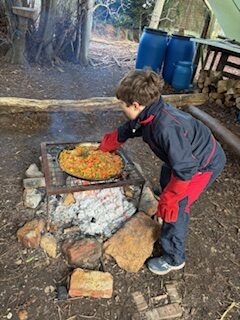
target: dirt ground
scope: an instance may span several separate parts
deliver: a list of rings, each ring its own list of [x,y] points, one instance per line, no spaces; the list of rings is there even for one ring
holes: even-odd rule
[[[25,171],[31,163],[39,163],[40,143],[44,141],[78,140],[99,140],[106,131],[112,130],[126,119],[121,113],[113,110],[103,112],[99,110],[88,114],[78,113],[23,114],[5,115],[0,117],[0,136],[1,152],[0,175],[1,180],[0,191],[0,301],[0,319],[17,319],[17,310],[26,309],[31,320],[79,320],[86,319],[115,320],[130,320],[136,309],[132,296],[133,291],[141,291],[150,306],[150,298],[163,293],[163,285],[170,280],[176,280],[179,284],[184,312],[182,320],[219,320],[233,301],[238,305],[224,316],[224,320],[236,320],[240,318],[240,232],[239,217],[240,199],[239,195],[240,185],[240,160],[223,144],[228,160],[224,171],[211,188],[192,207],[190,228],[187,243],[187,261],[185,269],[162,277],[151,274],[145,266],[137,273],[128,273],[120,269],[114,261],[107,262],[106,269],[114,276],[114,293],[112,299],[101,299],[81,298],[71,301],[59,302],[55,300],[56,292],[46,293],[46,287],[51,286],[55,288],[65,282],[71,270],[61,256],[56,259],[47,258],[40,249],[26,250],[16,241],[16,230],[36,215],[34,210],[24,208],[22,202],[22,181]],[[100,62],[105,61],[100,66],[84,68],[69,64],[61,66],[60,69],[36,66],[16,67],[8,65],[1,65],[0,84],[0,96],[10,96],[34,98],[79,99],[97,96],[113,96],[116,83],[134,64],[132,56],[136,46],[131,49],[126,45],[110,45],[93,43],[91,47],[92,57],[98,54]],[[133,160],[140,164],[146,176],[153,186],[157,186],[161,163],[139,138],[127,142],[124,146]],[[239,135],[239,125],[235,121],[235,112],[214,106],[205,105],[203,109],[220,119],[235,133]],[[121,63],[120,67],[108,56],[113,56],[128,60]],[[153,255],[160,254],[157,245]]]

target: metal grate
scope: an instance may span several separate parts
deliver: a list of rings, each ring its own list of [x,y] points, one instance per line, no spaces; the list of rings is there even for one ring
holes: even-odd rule
[[[128,157],[121,147],[118,149],[119,153],[125,161],[125,167],[120,177],[109,180],[95,181],[89,181],[75,178],[62,171],[58,163],[58,156],[60,152],[64,149],[69,148],[74,148],[78,144],[83,142],[45,142],[41,144],[41,148],[43,168],[44,173],[46,182],[46,186],[47,196],[52,195],[97,189],[120,187],[122,186],[129,185],[141,186],[141,190],[140,197],[141,199],[142,190],[145,182],[144,178],[135,165]]]

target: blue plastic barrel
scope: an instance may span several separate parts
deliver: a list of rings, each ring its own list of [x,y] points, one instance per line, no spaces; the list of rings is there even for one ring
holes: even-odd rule
[[[163,70],[163,77],[166,82],[170,84],[171,84],[175,65],[179,61],[188,61],[192,63],[194,57],[195,51],[195,43],[191,41],[190,42],[190,37],[178,35],[172,35],[167,47],[166,53]]]
[[[167,32],[159,30],[148,28],[144,28],[144,30],[140,40],[138,50],[136,62],[136,69],[142,69],[146,67],[150,67],[153,71],[160,71],[165,55],[167,44]]]
[[[187,61],[179,61],[176,65],[174,71],[171,85],[174,89],[179,90],[188,89],[190,85],[192,77],[193,71],[193,66],[191,62]]]

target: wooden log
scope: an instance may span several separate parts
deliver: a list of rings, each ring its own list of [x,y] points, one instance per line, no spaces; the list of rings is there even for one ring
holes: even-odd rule
[[[209,93],[209,87],[205,87],[202,89],[202,93],[206,94]]]
[[[215,92],[210,92],[209,95],[209,97],[215,99],[213,100],[219,99],[223,99],[224,98],[224,94],[222,94]]]
[[[29,112],[66,112],[70,111],[83,112],[90,112],[96,110],[106,110],[104,109],[120,110],[121,108],[122,102],[117,99],[113,97],[99,97],[82,100],[42,100],[21,98],[11,97],[0,97],[0,114],[16,113]],[[207,95],[200,93],[195,93],[191,94],[187,94],[165,95],[162,96],[166,102],[171,103],[177,107],[182,107],[190,104],[195,105],[199,105],[203,104],[207,101],[208,97]]]
[[[225,127],[217,120],[205,112],[196,107],[192,106],[187,107],[187,111],[207,125],[216,135],[219,139],[223,141],[230,146],[233,151],[239,156],[240,156],[240,138],[238,137]]]

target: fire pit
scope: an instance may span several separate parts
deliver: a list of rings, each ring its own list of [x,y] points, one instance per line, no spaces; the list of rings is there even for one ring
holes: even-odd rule
[[[118,151],[120,156],[124,159],[125,165],[121,175],[116,178],[98,181],[89,181],[76,178],[69,175],[61,170],[58,161],[58,154],[64,149],[73,148],[81,142],[46,142],[41,144],[43,169],[45,177],[46,183],[47,213],[50,220],[56,221],[71,225],[79,225],[82,233],[93,235],[100,234],[106,237],[110,237],[111,235],[120,225],[137,211],[139,206],[145,181],[141,173],[133,162],[132,162],[121,147]],[[74,203],[67,209],[63,202],[64,194],[74,194]],[[127,199],[124,194],[124,188],[132,188],[132,202]],[[110,221],[104,221],[104,219],[110,219]],[[65,214],[65,221],[62,220]],[[54,207],[54,212],[50,209]]]

